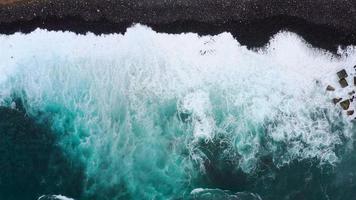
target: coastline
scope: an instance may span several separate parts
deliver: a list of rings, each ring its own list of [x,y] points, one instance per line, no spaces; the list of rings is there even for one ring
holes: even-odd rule
[[[355,21],[354,7],[341,4],[349,1],[338,1],[343,9],[332,3],[315,3],[313,10],[298,4],[272,0],[272,5],[261,0],[267,9],[250,4],[256,0],[145,0],[87,0],[36,0],[0,0],[0,117],[0,148],[4,165],[0,167],[0,199],[74,200],[99,199],[188,199],[192,200],[237,198],[261,200],[288,199],[353,199],[356,191],[356,146],[354,134],[356,130],[356,46],[339,51],[349,45],[356,45],[356,24],[350,23],[348,16]],[[195,34],[178,34],[189,32],[209,37],[200,37]],[[246,6],[234,5],[236,1],[242,2]],[[171,33],[180,35],[156,34]]]
[[[123,0],[119,1],[109,0],[104,2],[96,0],[85,1],[51,0],[22,0],[3,4],[9,1],[0,1],[0,34],[11,34],[17,32],[29,33],[37,28],[52,30],[72,31],[81,34],[92,32],[96,34],[122,33],[133,24],[138,23],[150,26],[156,31],[170,33],[193,32],[203,35],[220,33],[226,31],[230,32],[241,44],[251,48],[264,46],[274,34],[282,30],[292,31],[304,38],[307,42],[316,47],[326,49],[336,54],[338,46],[356,45],[356,24],[352,22],[356,20],[356,13],[355,4],[350,1],[337,1],[329,2],[304,0],[296,2],[270,1],[244,0],[238,3],[234,0],[228,0],[223,2],[216,0],[209,0],[204,2],[183,0],[171,1],[135,1]]]

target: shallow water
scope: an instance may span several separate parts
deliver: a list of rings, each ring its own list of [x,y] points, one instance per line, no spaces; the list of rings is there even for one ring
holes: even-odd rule
[[[212,36],[199,37],[195,34],[170,35],[157,33],[144,26],[136,25],[122,35],[117,34],[97,36],[90,34],[80,36],[67,32],[51,32],[39,30],[27,35],[17,34],[0,37],[0,103],[2,107],[1,121],[5,145],[1,153],[16,160],[9,166],[0,166],[9,172],[0,176],[1,180],[6,180],[6,174],[11,174],[13,185],[0,181],[0,199],[34,198],[46,194],[60,194],[77,199],[111,200],[116,199],[290,199],[353,199],[356,189],[355,178],[354,125],[341,109],[331,103],[332,96],[325,92],[326,84],[336,83],[335,72],[344,67],[350,72],[356,62],[356,53],[353,46],[341,51],[339,57],[311,47],[295,34],[287,32],[278,33],[265,48],[252,51],[241,45],[228,33]],[[22,196],[17,192],[22,187],[29,191]],[[20,173],[37,177],[24,180]],[[57,162],[51,162],[49,157],[56,157]],[[33,160],[38,156],[46,158],[41,160]],[[26,163],[21,166],[15,165],[22,162]],[[6,136],[15,135],[15,139]]]

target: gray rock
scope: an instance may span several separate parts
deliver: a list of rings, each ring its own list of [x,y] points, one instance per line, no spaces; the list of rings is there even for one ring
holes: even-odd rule
[[[350,101],[348,100],[344,100],[346,101],[342,101],[340,104],[340,105],[344,110],[348,110],[350,106]]]
[[[329,85],[328,85],[326,89],[328,91],[335,91],[335,88]]]
[[[350,116],[354,114],[354,110],[349,110],[351,111],[347,111],[347,115]]]
[[[338,72],[337,73],[337,74],[340,80],[341,79],[348,77],[348,75],[345,69],[342,70]]]
[[[344,88],[348,86],[348,83],[346,79],[343,78],[339,80],[339,83],[342,88]]]

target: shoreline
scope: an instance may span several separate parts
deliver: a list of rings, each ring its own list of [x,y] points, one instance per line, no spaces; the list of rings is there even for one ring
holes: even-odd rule
[[[192,32],[202,35],[211,35],[229,31],[241,44],[251,48],[262,47],[267,44],[272,36],[281,30],[290,31],[298,34],[314,47],[321,48],[336,53],[339,46],[344,47],[350,45],[356,45],[356,22],[356,8],[351,1],[319,2],[311,2],[307,0],[296,2],[289,1],[285,2],[275,0],[271,1],[243,0],[239,3],[234,0],[227,0],[223,2],[216,0],[206,0],[207,4],[197,1],[176,0],[176,2],[170,1],[163,3],[154,0],[150,2],[146,0],[140,1],[121,0],[120,2],[109,0],[102,2],[95,0],[84,1],[80,0],[75,1],[57,0],[19,0],[14,3],[4,3],[0,0],[0,34],[12,34],[16,32],[28,33],[38,28],[57,31],[70,31],[80,34],[91,32],[95,34],[124,33],[126,29],[136,23],[146,25],[159,32],[173,33]]]

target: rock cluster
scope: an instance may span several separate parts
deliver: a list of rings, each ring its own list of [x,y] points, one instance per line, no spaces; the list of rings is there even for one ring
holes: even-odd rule
[[[355,108],[354,104],[356,103],[356,91],[355,93],[356,87],[356,66],[353,68],[355,72],[351,72],[351,78],[348,73],[345,69],[339,70],[336,74],[338,78],[338,82],[339,84],[340,90],[348,90],[347,94],[342,97],[338,95],[332,99],[332,102],[336,105],[340,105],[341,109],[345,111],[346,115],[352,118],[356,119],[356,116],[352,116],[355,114]],[[329,85],[326,87],[326,91],[331,92],[336,92],[337,90],[335,86]],[[349,83],[350,79],[353,83]]]

